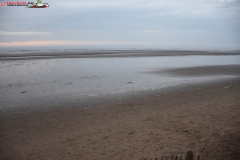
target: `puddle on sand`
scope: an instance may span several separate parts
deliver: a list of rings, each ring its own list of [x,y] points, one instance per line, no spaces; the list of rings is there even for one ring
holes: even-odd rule
[[[189,77],[185,77],[163,74],[147,74],[143,73],[157,69],[179,68],[203,66],[218,65],[240,64],[240,56],[236,55],[234,56],[190,56],[156,57],[114,58],[84,58],[62,59],[49,59],[1,61],[0,64],[0,73],[1,77],[0,82],[0,103],[15,105],[19,102],[26,102],[41,98],[65,99],[65,97],[77,95],[79,97],[92,97],[101,94],[111,94],[143,90],[152,90],[185,83],[191,83],[207,81],[222,78],[227,78],[232,76],[221,76]]]

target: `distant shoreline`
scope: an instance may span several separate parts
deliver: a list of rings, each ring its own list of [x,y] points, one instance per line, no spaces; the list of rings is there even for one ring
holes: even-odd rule
[[[240,55],[240,51],[193,51],[185,50],[187,51],[181,50],[85,50],[81,51],[62,51],[44,52],[40,52],[18,53],[14,53],[6,54],[8,53],[0,54],[0,60],[17,60],[38,59],[42,59],[63,58],[93,58],[112,57],[152,57],[157,56],[155,57],[162,56],[180,56],[201,55],[212,55],[216,56],[221,55]]]

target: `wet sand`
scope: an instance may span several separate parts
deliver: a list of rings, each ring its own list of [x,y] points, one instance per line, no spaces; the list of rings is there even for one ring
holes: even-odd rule
[[[69,104],[58,104],[58,107],[52,108],[35,110],[30,112],[26,110],[1,113],[0,124],[0,159],[14,159],[18,160],[25,159],[110,159],[135,159],[154,158],[176,154],[180,155],[189,150],[201,155],[202,158],[214,160],[220,159],[237,160],[240,156],[240,79],[232,80],[209,84],[189,85],[163,91],[158,90],[150,92],[139,93],[131,96],[115,97],[97,99],[93,99],[87,103]]]

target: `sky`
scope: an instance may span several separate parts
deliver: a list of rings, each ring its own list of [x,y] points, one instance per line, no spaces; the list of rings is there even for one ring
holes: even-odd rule
[[[59,0],[42,0],[43,3],[48,3],[49,7],[45,9],[35,9],[17,6],[8,6],[0,7],[0,49],[13,48],[25,49],[40,48],[64,49],[91,48],[143,48],[174,49],[240,49],[240,0],[144,0],[73,0],[69,1]],[[0,0],[0,4],[5,1]]]

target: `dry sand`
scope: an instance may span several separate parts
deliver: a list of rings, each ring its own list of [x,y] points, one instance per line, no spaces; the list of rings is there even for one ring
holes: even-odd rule
[[[28,112],[11,111],[0,114],[0,159],[14,159],[18,160],[33,159],[45,160],[60,159],[104,159],[147,159],[176,154],[179,155],[183,154],[190,149],[205,159],[212,160],[218,159],[235,160],[239,159],[240,153],[240,80],[237,79],[215,83],[203,84],[180,87],[173,89],[169,89],[168,92],[159,90],[150,92],[146,92],[120,98],[119,97],[94,100],[86,104],[79,102],[78,105],[67,105],[63,104],[58,107]]]

